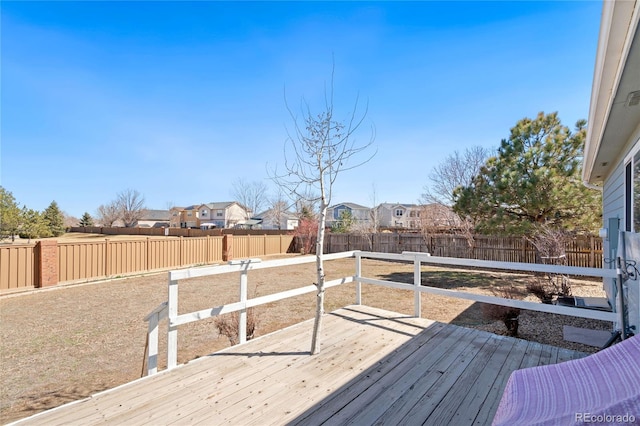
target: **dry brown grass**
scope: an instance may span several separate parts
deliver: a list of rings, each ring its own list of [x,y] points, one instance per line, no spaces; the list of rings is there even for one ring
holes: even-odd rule
[[[3,424],[138,378],[142,370],[147,327],[142,318],[167,299],[167,275],[163,273],[39,291],[0,298],[0,334],[1,340],[0,367],[0,420]],[[507,286],[524,289],[532,277],[516,274],[422,267],[422,284],[492,295],[495,290]],[[180,313],[203,309],[238,300],[239,273],[184,280],[180,285]],[[423,295],[422,317],[502,333],[506,331],[502,322],[486,320],[482,314],[482,304],[439,296]],[[594,351],[593,347],[562,342],[562,324],[608,329],[608,323],[523,311],[520,316],[519,337],[585,351]],[[258,325],[255,336],[263,335],[292,324],[313,318],[315,298],[313,293],[255,308]],[[217,332],[214,318],[181,326],[178,333],[178,362],[183,363],[229,346],[229,340]],[[314,264],[302,265],[249,272],[249,294],[264,295],[315,283]],[[364,285],[362,296],[364,304],[409,315],[413,314],[413,295],[407,291]],[[413,282],[413,265],[378,261],[365,261],[362,268],[365,276],[404,282]],[[329,312],[355,302],[354,283],[327,290],[325,311]],[[353,258],[327,262],[327,279],[354,274]],[[588,281],[572,281],[572,292],[577,295],[595,295],[602,284]],[[166,337],[163,332],[167,326],[165,321],[160,324],[160,368],[165,366]]]

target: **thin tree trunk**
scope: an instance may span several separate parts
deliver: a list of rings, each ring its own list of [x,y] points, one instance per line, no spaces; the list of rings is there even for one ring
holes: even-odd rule
[[[320,353],[319,337],[322,327],[322,320],[324,313],[325,281],[325,277],[323,259],[323,253],[326,218],[327,204],[325,199],[324,188],[321,184],[321,195],[322,199],[321,204],[319,225],[317,235],[316,257],[317,277],[316,311],[310,351],[312,355]]]

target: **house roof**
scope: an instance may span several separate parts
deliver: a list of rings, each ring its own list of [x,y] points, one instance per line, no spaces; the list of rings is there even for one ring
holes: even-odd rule
[[[402,207],[406,209],[410,208],[421,207],[415,204],[399,203],[382,203],[377,207],[387,208],[392,209],[390,208]]]
[[[601,183],[620,160],[619,156],[634,130],[640,127],[640,101],[634,105],[629,103],[630,97],[634,91],[640,97],[640,38],[638,31],[640,16],[640,0],[628,1],[604,1],[603,7],[591,98],[586,142],[584,150],[583,171],[583,181],[591,183]]]
[[[371,208],[354,203],[346,202],[344,203],[340,203],[329,207],[329,209],[335,209],[341,206],[344,206],[349,208],[353,210],[362,210],[360,209],[368,210]]]
[[[169,210],[155,210],[147,209],[139,220],[156,221],[167,221],[171,219],[171,214]]]
[[[268,209],[258,214],[253,216],[251,219],[264,219],[265,217],[269,217],[270,214],[271,216],[272,209]],[[298,218],[294,213],[287,211],[280,213],[283,215],[280,217],[287,219],[287,220],[298,219]]]
[[[200,206],[205,206],[211,209],[225,209],[229,207],[231,205],[235,203],[236,202],[209,202],[211,203],[206,203]]]
[[[229,207],[234,204],[238,205],[241,209],[242,208],[246,210],[249,210],[241,204],[236,201],[227,201],[223,202],[212,202],[203,204],[198,207],[206,206],[210,209],[214,210],[225,209]]]

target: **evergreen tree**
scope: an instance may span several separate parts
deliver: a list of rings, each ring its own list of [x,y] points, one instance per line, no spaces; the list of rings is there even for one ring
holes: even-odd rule
[[[48,237],[52,236],[48,223],[40,212],[28,208],[24,206],[21,212],[22,220],[22,225],[19,232],[20,237],[30,239]]]
[[[340,213],[339,218],[332,227],[332,232],[337,233],[349,233],[354,222],[354,218],[350,210],[342,210]]]
[[[458,214],[471,218],[479,232],[506,234],[527,234],[537,226],[542,225],[574,231],[585,231],[594,232],[599,226],[601,214],[600,192],[584,187],[581,180],[581,160],[586,132],[584,119],[577,122],[575,134],[562,125],[556,113],[546,115],[541,112],[535,119],[523,118],[512,128],[509,140],[502,140],[497,157],[490,158],[470,184],[455,191],[455,202],[454,209]]]
[[[87,212],[85,212],[79,222],[79,226],[83,227],[87,227],[94,226],[94,222],[92,216]]]
[[[64,217],[55,200],[51,202],[51,203],[43,213],[43,217],[46,222],[51,235],[55,237],[59,236],[65,233],[64,221]]]
[[[0,186],[0,240],[7,238],[11,238],[13,242],[22,222],[21,212],[11,192],[6,190],[4,187]]]

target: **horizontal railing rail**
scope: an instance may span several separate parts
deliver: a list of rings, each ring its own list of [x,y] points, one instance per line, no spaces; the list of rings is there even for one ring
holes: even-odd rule
[[[160,305],[144,319],[149,322],[147,374],[157,373],[158,337],[158,322],[168,317],[167,347],[167,369],[177,367],[177,338],[178,326],[228,313],[239,312],[238,342],[241,344],[246,342],[246,309],[313,292],[317,289],[315,284],[249,299],[247,295],[248,272],[254,270],[297,265],[316,262],[316,256],[303,256],[294,258],[265,261],[258,259],[235,260],[226,265],[194,268],[169,272],[168,301]],[[355,304],[362,304],[362,284],[377,285],[414,292],[414,316],[421,317],[421,294],[433,294],[535,311],[614,322],[620,322],[620,313],[544,304],[421,285],[421,264],[429,264],[540,273],[539,272],[607,278],[617,278],[620,271],[613,269],[605,269],[510,262],[489,261],[431,256],[427,253],[417,252],[404,252],[400,254],[354,251],[323,255],[324,261],[355,257],[355,274],[328,281],[324,284],[328,288],[352,282],[356,283]],[[178,290],[179,280],[240,272],[240,301],[182,314],[178,314]],[[362,258],[390,261],[412,262],[414,266],[414,284],[365,277],[362,273]]]

